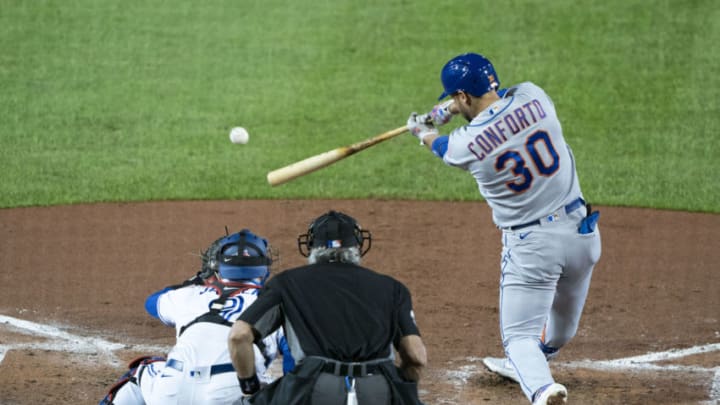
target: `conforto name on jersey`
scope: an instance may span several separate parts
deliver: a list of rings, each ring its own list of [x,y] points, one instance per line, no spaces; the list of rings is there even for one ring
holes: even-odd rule
[[[478,160],[482,160],[500,145],[507,141],[506,133],[510,132],[515,135],[537,123],[541,120],[548,117],[541,104],[537,99],[534,99],[497,118],[493,119],[494,123],[486,127],[483,132],[475,136],[474,142],[467,145],[468,149],[476,156]],[[475,144],[480,147],[481,151],[475,150]]]

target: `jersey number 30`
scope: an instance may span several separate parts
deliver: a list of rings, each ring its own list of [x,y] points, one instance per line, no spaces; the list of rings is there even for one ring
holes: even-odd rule
[[[525,144],[525,151],[532,162],[535,170],[531,170],[521,152],[516,150],[508,150],[497,157],[495,164],[495,170],[500,171],[506,169],[510,164],[510,170],[517,178],[513,181],[507,182],[506,186],[516,193],[522,193],[531,187],[534,178],[533,171],[541,176],[548,177],[552,176],[559,168],[559,156],[553,145],[547,132],[541,130],[535,132],[528,137]],[[539,149],[544,147],[547,153],[545,158],[542,156]],[[548,163],[544,159],[550,160]]]

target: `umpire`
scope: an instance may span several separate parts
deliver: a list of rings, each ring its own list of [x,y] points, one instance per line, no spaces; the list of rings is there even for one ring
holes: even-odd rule
[[[370,249],[372,241],[370,231],[362,230],[353,217],[331,210],[312,222],[307,233],[298,237],[298,245],[301,255],[308,257],[308,265],[284,271],[269,281],[253,305],[248,308],[234,324],[229,337],[229,352],[243,391],[247,396],[240,402],[244,404],[299,404],[326,405],[360,404],[385,405],[420,404],[416,383],[426,362],[426,350],[415,323],[410,292],[401,282],[360,266],[361,257]],[[253,345],[282,326],[284,327],[290,349],[297,364],[294,370],[261,390],[254,368]]]

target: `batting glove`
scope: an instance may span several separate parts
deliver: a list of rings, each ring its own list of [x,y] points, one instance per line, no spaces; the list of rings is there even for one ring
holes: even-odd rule
[[[419,115],[414,111],[410,116],[407,121],[407,125],[408,129],[412,134],[420,140],[420,145],[424,144],[423,140],[426,136],[433,135],[439,135],[438,131],[433,125],[429,114],[425,114]]]
[[[435,105],[429,114],[431,120],[436,127],[441,126],[446,124],[453,118],[453,114],[450,110],[450,106],[453,104],[454,100],[451,99],[439,104]]]

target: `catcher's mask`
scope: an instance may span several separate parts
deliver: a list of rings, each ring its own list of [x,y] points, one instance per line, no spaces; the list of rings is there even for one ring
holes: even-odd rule
[[[444,89],[438,100],[441,100],[458,92],[463,91],[477,97],[479,97],[486,93],[499,88],[500,82],[497,74],[491,62],[483,56],[475,53],[466,53],[455,57],[446,63],[441,72],[441,79]]]
[[[218,273],[218,278],[233,281],[247,281],[259,279],[262,286],[269,276],[272,260],[271,248],[267,240],[254,234],[249,229],[243,229],[242,231],[232,234],[222,239],[219,243],[220,247],[210,265]]]
[[[362,257],[370,250],[372,243],[371,233],[367,230],[363,230],[357,223],[355,219],[343,213],[332,210],[314,220],[310,225],[306,234],[302,234],[298,236],[298,247],[301,255],[308,257],[311,249],[322,247],[329,248],[337,248],[358,247]],[[368,242],[366,247],[365,245],[366,240]]]

